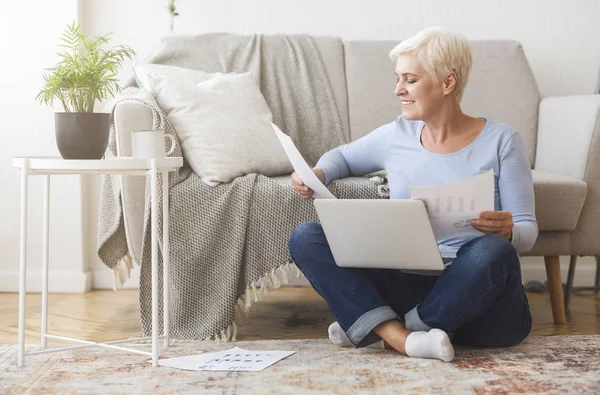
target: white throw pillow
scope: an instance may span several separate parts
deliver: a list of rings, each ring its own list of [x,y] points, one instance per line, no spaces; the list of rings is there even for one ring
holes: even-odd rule
[[[153,93],[157,101],[175,128],[182,147],[183,153],[192,168],[207,185],[215,186],[222,182],[231,182],[237,177],[252,173],[274,176],[291,173],[293,169],[271,125],[272,115],[259,88],[255,76],[251,73],[207,73],[200,71],[170,66],[135,63],[134,70],[139,84]]]

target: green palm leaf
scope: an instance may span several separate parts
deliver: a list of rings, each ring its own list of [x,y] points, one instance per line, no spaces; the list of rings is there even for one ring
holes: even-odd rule
[[[133,57],[135,53],[130,47],[120,45],[107,49],[102,48],[109,43],[109,34],[98,37],[89,37],[80,32],[80,26],[74,22],[63,30],[58,46],[67,50],[58,54],[60,59],[55,67],[46,69],[46,73],[42,74],[44,82],[43,88],[35,97],[41,104],[53,105],[54,100],[60,101],[66,112],[92,112],[96,100],[102,100],[115,95],[120,89],[116,76],[121,69],[123,62]]]

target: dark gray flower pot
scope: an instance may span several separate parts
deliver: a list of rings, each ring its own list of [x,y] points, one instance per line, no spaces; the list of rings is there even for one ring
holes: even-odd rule
[[[93,113],[89,112],[71,113],[61,112],[63,113],[55,113],[55,130],[57,146],[61,155],[65,159],[100,159],[104,156],[108,143],[110,128],[110,113]]]

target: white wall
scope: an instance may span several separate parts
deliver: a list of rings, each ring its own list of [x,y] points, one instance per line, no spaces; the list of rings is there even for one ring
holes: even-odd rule
[[[591,93],[594,89],[600,63],[600,47],[596,44],[600,34],[600,0],[485,0],[430,0],[426,1],[378,0],[368,1],[358,0],[178,0],[175,3],[181,15],[175,19],[175,34],[186,34],[219,31],[246,33],[303,33],[340,36],[344,39],[378,39],[401,40],[428,26],[438,25],[463,33],[468,39],[517,39],[523,44],[543,95],[557,95]],[[169,19],[165,6],[168,0],[86,0],[84,14],[86,27],[90,32],[98,34],[114,30],[116,40],[132,46],[144,57],[163,35],[168,35]]]
[[[32,0],[26,1],[3,1],[0,16],[0,51],[2,58],[0,65],[0,146],[0,183],[2,190],[0,199],[0,291],[18,291],[20,210],[20,172],[11,166],[11,157],[21,155],[59,156],[54,137],[53,109],[38,104],[34,99],[42,85],[41,71],[54,65],[58,59],[56,55],[58,38],[64,26],[78,19],[78,0]],[[50,241],[50,291],[84,292],[90,285],[90,277],[82,254],[88,239],[82,236],[82,191],[80,178],[76,176],[52,177],[51,188]],[[43,177],[30,177],[29,187],[28,252],[28,291],[40,291],[40,278],[42,237]]]

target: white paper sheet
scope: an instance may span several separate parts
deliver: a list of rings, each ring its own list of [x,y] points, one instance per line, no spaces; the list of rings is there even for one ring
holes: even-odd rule
[[[494,174],[491,170],[485,173],[472,177],[448,184],[428,187],[419,186],[410,188],[411,192],[411,198],[424,201],[433,230],[437,240],[473,235],[480,236],[484,234],[471,227],[470,219],[478,218],[482,211],[494,211]]]
[[[313,172],[300,153],[290,137],[281,131],[275,124],[271,123],[273,128],[287,155],[298,177],[309,187],[314,191],[313,197],[316,199],[337,199],[326,187]]]
[[[236,347],[228,350],[212,353],[208,353],[190,356],[166,359],[159,360],[159,365],[162,366],[195,371],[260,371],[293,354],[295,351],[251,351]]]

